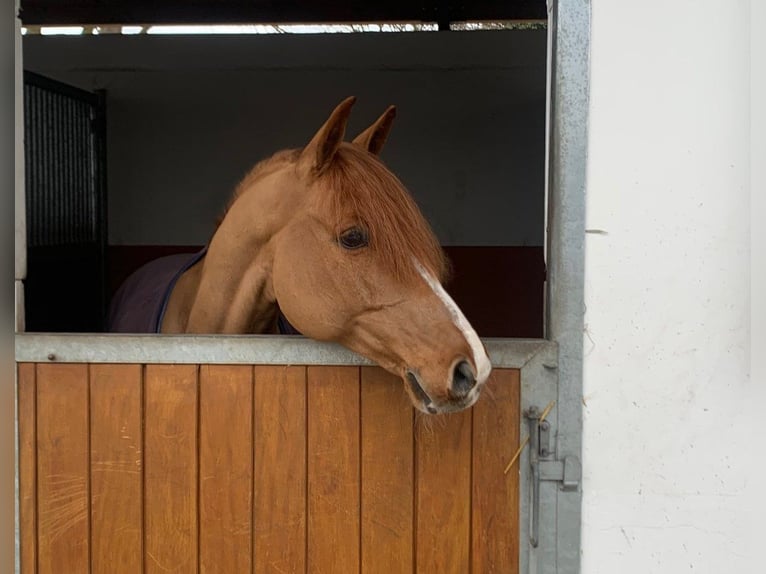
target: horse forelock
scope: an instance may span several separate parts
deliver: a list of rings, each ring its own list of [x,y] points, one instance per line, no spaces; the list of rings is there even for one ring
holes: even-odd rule
[[[445,280],[449,270],[449,265],[436,237],[414,200],[399,179],[374,155],[356,145],[342,144],[332,162],[319,178],[323,203],[331,210],[331,215],[338,226],[350,220],[356,221],[366,229],[370,238],[370,248],[376,251],[382,264],[400,280],[415,279],[418,273],[412,260],[417,261],[441,281]]]

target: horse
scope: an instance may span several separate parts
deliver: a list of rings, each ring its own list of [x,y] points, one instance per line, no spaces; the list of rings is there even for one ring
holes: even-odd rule
[[[475,330],[442,286],[449,264],[431,228],[402,182],[378,159],[397,111],[392,105],[372,124],[350,142],[343,141],[354,97],[342,100],[304,148],[279,151],[257,164],[238,185],[205,250],[193,256],[173,256],[149,263],[124,282],[111,304],[111,331],[211,334],[269,334],[294,331],[315,340],[337,342],[400,377],[415,409],[430,414],[454,412],[473,406],[490,374],[491,362]],[[132,320],[130,289],[142,275],[155,282],[132,302],[156,312],[152,323]]]

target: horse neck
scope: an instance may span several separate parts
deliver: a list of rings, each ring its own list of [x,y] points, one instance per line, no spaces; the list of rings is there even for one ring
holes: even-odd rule
[[[276,323],[277,307],[271,281],[271,273],[273,258],[273,249],[268,236],[260,233],[250,233],[244,239],[236,215],[227,215],[210,241],[207,254],[198,273],[189,273],[188,281],[178,287],[193,295],[185,328],[186,333],[218,333],[237,334],[273,332]]]

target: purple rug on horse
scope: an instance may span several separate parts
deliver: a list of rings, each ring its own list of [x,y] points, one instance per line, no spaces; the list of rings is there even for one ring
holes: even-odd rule
[[[116,292],[110,304],[107,331],[117,333],[159,333],[169,298],[176,283],[183,273],[201,260],[206,255],[206,247],[199,252],[192,254],[179,254],[162,257],[147,263],[129,276]],[[300,334],[280,312],[278,319],[278,330],[280,334]]]

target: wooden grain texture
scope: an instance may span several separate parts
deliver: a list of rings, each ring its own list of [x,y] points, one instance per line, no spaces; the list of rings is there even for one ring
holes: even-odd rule
[[[37,369],[37,447],[38,451],[37,484],[38,510],[38,569],[39,573],[89,572],[89,483],[88,372],[86,364],[38,364]]]
[[[181,573],[196,573],[198,564],[197,483],[198,478],[197,457],[197,365],[146,365],[144,378],[145,432],[144,461],[145,465],[144,524],[145,572],[149,574]]]
[[[471,411],[440,417],[415,416],[398,380],[375,367],[212,366],[176,365],[109,365],[19,364],[18,376],[21,573],[55,572],[173,572],[342,573],[518,573],[519,540],[518,521],[519,482],[517,470],[505,476],[502,470],[519,443],[519,371],[495,369],[490,389]]]
[[[255,451],[254,510],[254,571],[259,574],[303,573],[306,569],[306,367],[256,366],[254,370],[254,429]]]
[[[200,369],[200,439],[199,454],[200,476],[199,486],[200,572],[208,574],[250,573],[252,565],[252,489],[253,469],[252,414],[253,410],[252,389],[252,366],[203,365]]]
[[[403,388],[401,379],[377,367],[361,367],[361,574],[396,574],[413,573],[413,492],[414,483],[413,460],[413,428],[414,410]]]
[[[472,506],[472,574],[511,574],[519,572],[519,480],[518,465],[505,476],[504,468],[519,446],[520,410],[520,382],[518,370],[495,369],[488,384],[491,388],[491,393],[485,393],[474,407],[473,417]]]
[[[142,369],[140,365],[104,365],[90,365],[90,429],[91,475],[92,573],[115,574],[140,572],[142,565],[143,524],[142,509],[143,460],[142,449]]]
[[[18,364],[18,410],[19,504],[20,574],[35,574],[37,567],[37,518],[36,493],[36,391],[35,365],[30,363]]]
[[[358,571],[360,566],[360,529],[359,390],[359,367],[332,367],[318,366],[307,368],[308,402],[308,518],[307,571],[313,574],[334,574]]]
[[[465,574],[469,571],[470,537],[471,467],[471,440],[472,410],[433,417],[420,417],[416,422],[416,566],[418,573]]]

